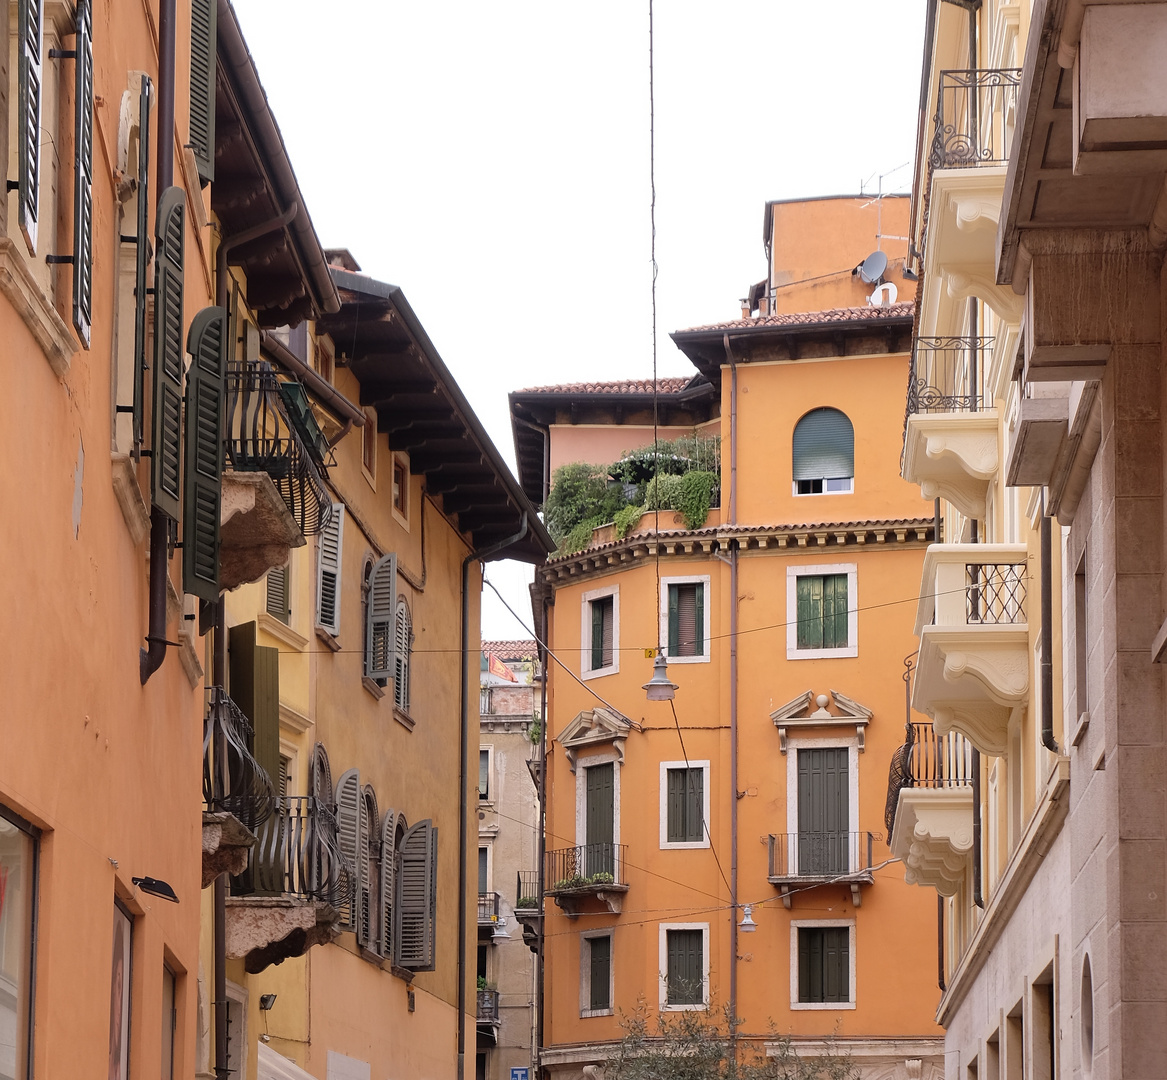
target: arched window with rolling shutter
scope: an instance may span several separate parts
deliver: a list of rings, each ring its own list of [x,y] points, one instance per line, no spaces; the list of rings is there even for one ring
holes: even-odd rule
[[[848,493],[854,490],[854,428],[848,417],[838,409],[821,407],[808,412],[798,421],[793,434],[793,492],[798,495],[826,493]]]
[[[358,931],[361,898],[367,889],[367,863],[365,859],[366,844],[363,825],[367,827],[365,808],[362,796],[358,770],[350,769],[341,776],[336,787],[336,811],[338,843],[342,859],[352,872],[351,883],[347,896],[341,901],[339,926],[343,930]]]
[[[410,711],[410,665],[412,641],[412,629],[409,609],[404,599],[399,599],[396,605],[395,621],[394,696],[396,707],[406,713]]]
[[[378,831],[380,820],[375,793],[371,785],[365,785],[361,794],[361,827],[363,846],[360,854],[363,872],[360,876],[358,903],[357,934],[359,943],[371,951],[380,953],[379,923],[381,872],[380,837]]]

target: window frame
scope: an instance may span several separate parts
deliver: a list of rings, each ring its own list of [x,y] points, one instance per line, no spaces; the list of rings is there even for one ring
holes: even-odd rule
[[[29,902],[27,976],[27,1027],[22,1039],[25,1057],[25,1068],[21,1080],[29,1080],[34,1074],[34,1036],[36,1021],[39,896],[39,883],[42,831],[15,811],[0,803],[0,818],[30,839],[30,849],[28,878]]]
[[[392,466],[390,474],[390,507],[393,518],[408,532],[410,527],[410,483],[411,475],[408,457],[404,452],[394,451],[392,455]],[[401,470],[403,482],[397,483],[397,470]],[[395,488],[400,496],[399,501],[394,495]]]
[[[493,789],[495,780],[494,773],[494,748],[492,744],[480,745],[479,752],[479,779],[481,783],[482,771],[482,755],[486,754],[486,773],[487,787],[484,792],[479,785],[478,796],[478,805],[493,805],[494,801]]]
[[[614,928],[608,928],[588,930],[580,932],[580,1018],[609,1016],[614,1015],[614,959]],[[590,941],[607,938],[609,943],[608,1006],[602,1009],[591,1008],[592,975],[591,952]]]
[[[711,659],[711,595],[711,574],[662,577],[659,597],[660,603],[659,619],[662,647],[670,664],[710,663]],[[669,589],[672,585],[700,584],[703,588],[703,634],[702,651],[701,655],[685,656],[674,656],[666,650],[669,639]]]
[[[857,564],[852,562],[820,564],[800,564],[787,567],[787,660],[826,659],[856,657],[858,653],[858,617]],[[803,577],[828,576],[847,574],[848,634],[848,643],[845,647],[809,649],[798,648],[797,579]]]
[[[798,775],[798,755],[800,750],[843,748],[848,749],[848,834],[859,833],[859,756],[858,738],[838,736],[821,738],[803,737],[789,737],[786,750],[787,770],[786,782],[787,792],[787,832],[798,835],[798,806],[799,798]]]
[[[709,759],[695,760],[687,761],[661,761],[660,766],[659,805],[660,811],[659,846],[661,850],[688,850],[709,848],[710,824],[710,763]],[[703,825],[701,841],[681,841],[669,842],[668,837],[668,772],[673,769],[698,769],[702,770],[703,796]]]
[[[795,1011],[814,1011],[853,1010],[857,1008],[856,999],[856,919],[792,919],[790,923],[790,969],[790,1010]],[[806,1002],[800,1000],[799,933],[801,929],[838,928],[849,927],[848,954],[848,1001]]]
[[[855,425],[850,415],[834,405],[819,405],[807,410],[796,422],[791,432],[791,488],[793,497],[806,497],[810,496],[850,494],[854,493],[855,465]],[[851,475],[847,477],[809,477],[802,480],[795,478],[793,474],[798,464],[794,455],[794,443],[799,427],[812,416],[825,410],[837,413],[846,420],[851,432]],[[799,491],[799,483],[822,483],[822,489],[818,491]],[[837,483],[844,480],[848,481],[848,487],[829,490],[827,484],[833,481]]]
[[[620,593],[618,583],[587,591],[581,595],[581,632],[580,669],[581,677],[586,680],[618,673],[620,668]],[[609,597],[612,599],[612,663],[600,668],[591,669],[591,633],[592,603]]]
[[[665,922],[659,924],[658,954],[659,966],[659,1009],[663,1012],[673,1012],[707,1010],[710,1002],[709,957],[709,922]],[[672,1004],[668,1003],[668,931],[700,930],[702,934],[702,1002]]]
[[[576,787],[576,847],[583,847],[587,845],[587,778],[586,773],[588,768],[611,763],[613,767],[613,837],[612,842],[614,851],[618,852],[621,841],[620,836],[621,779],[623,761],[618,753],[613,750],[583,757],[577,758],[575,771]]]

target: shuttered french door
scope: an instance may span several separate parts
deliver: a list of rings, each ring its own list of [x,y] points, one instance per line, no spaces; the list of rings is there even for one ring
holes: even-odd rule
[[[803,874],[832,874],[848,872],[849,786],[848,747],[803,749],[798,750],[798,873]]]
[[[586,767],[585,844],[584,875],[590,877],[598,873],[615,874],[614,841],[614,763],[608,763]]]

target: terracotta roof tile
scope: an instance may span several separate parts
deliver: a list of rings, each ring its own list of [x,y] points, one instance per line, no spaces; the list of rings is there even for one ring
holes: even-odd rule
[[[538,647],[536,641],[528,639],[526,640],[504,640],[482,641],[481,645],[483,652],[496,655],[501,659],[516,659],[536,656]]]
[[[678,331],[679,334],[760,328],[814,327],[833,324],[869,321],[874,322],[909,317],[913,314],[914,302],[906,301],[887,306],[869,306],[833,309],[825,311],[805,313],[779,313],[693,327]]]
[[[652,394],[654,385],[650,379],[637,379],[635,380],[617,380],[556,384],[525,388],[517,392],[525,394],[534,393],[554,394],[577,393],[606,394]],[[658,393],[678,393],[685,389],[692,380],[694,376],[657,378]]]

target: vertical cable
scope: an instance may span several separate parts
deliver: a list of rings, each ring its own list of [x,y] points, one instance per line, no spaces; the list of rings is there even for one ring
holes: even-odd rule
[[[650,209],[652,278],[651,283],[653,396],[653,481],[656,485],[654,504],[654,531],[656,539],[654,560],[656,589],[657,654],[662,652],[660,624],[661,594],[659,525],[660,494],[659,477],[658,386],[657,357],[657,316],[656,289],[658,269],[655,250],[656,233],[655,220],[656,195],[655,184],[655,122],[654,99],[653,36],[653,0],[649,0],[648,8],[649,20],[649,94],[650,116]]]

